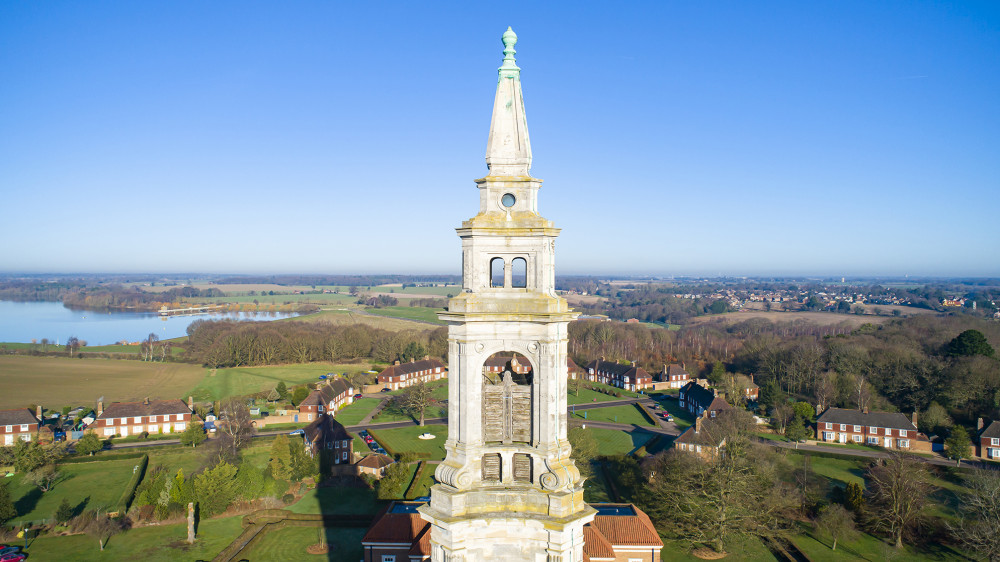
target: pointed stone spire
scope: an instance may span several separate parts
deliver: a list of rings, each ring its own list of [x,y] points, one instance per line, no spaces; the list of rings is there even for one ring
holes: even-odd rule
[[[520,70],[516,65],[514,55],[517,36],[509,26],[502,36],[505,57],[499,71],[499,77],[487,147],[486,160],[489,170],[489,176],[529,176],[532,157],[520,81]]]

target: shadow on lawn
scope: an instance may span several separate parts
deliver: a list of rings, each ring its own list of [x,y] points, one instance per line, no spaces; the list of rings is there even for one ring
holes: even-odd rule
[[[16,513],[25,515],[33,511],[37,505],[38,501],[42,497],[42,493],[40,489],[36,487],[32,487],[31,489],[17,500],[14,505]]]

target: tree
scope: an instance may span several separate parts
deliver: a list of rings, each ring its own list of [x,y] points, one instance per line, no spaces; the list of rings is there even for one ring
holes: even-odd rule
[[[581,427],[574,427],[568,430],[567,436],[571,444],[572,449],[571,456],[576,462],[576,466],[585,479],[591,475],[591,462],[597,456],[599,451],[597,442],[590,431]]]
[[[902,548],[904,534],[920,521],[931,487],[928,482],[928,473],[923,464],[899,453],[890,453],[888,458],[875,461],[868,469],[866,474],[869,487],[869,503],[873,513],[872,524],[877,529],[889,533],[894,540],[897,548]]]
[[[288,400],[288,392],[287,387],[284,381],[279,381],[275,388],[278,394],[280,400]]]
[[[952,340],[945,347],[945,351],[947,355],[956,356],[966,356],[983,355],[991,358],[995,352],[994,348],[991,346],[983,333],[977,330],[970,329],[962,332]]]
[[[291,451],[288,437],[283,434],[276,437],[272,443],[269,464],[272,476],[277,480],[290,481],[293,479],[294,470]]]
[[[772,408],[772,426],[781,433],[785,435],[787,426],[794,416],[794,411],[791,405],[787,403],[780,403]]]
[[[961,460],[966,459],[971,457],[971,441],[968,432],[964,427],[959,425],[954,427],[950,436],[946,439],[944,444],[949,458],[957,461],[957,466],[960,466]]]
[[[235,459],[238,451],[251,442],[255,430],[248,406],[240,398],[232,397],[221,402],[217,425],[220,437],[220,457]]]
[[[17,472],[22,472],[26,473],[31,472],[47,464],[54,464],[65,456],[67,447],[66,443],[60,443],[42,444],[36,441],[31,442],[19,441],[15,444],[14,451],[14,467]]]
[[[401,462],[395,462],[387,467],[382,478],[377,482],[376,489],[378,499],[397,499],[402,493],[406,478],[408,474],[407,466]]]
[[[722,362],[717,360],[713,365],[712,370],[708,376],[709,382],[717,386],[723,384],[726,377],[726,371]]]
[[[1000,527],[1000,473],[988,470],[975,472],[965,479],[969,492],[961,496],[957,520],[953,523],[948,523],[948,527],[956,538],[968,549],[976,552],[986,559],[992,561],[1000,560],[1000,535],[997,531]]]
[[[292,403],[297,406],[299,404],[309,396],[310,391],[307,387],[299,386],[301,387],[296,387],[292,393]]]
[[[99,451],[103,448],[104,444],[96,434],[94,431],[87,431],[81,439],[77,441],[74,447],[78,453],[93,456],[94,453]]]
[[[0,526],[4,525],[4,524],[18,515],[10,495],[8,484],[6,481],[0,481]]]
[[[409,361],[413,359],[417,360],[421,359],[426,355],[426,351],[422,344],[412,341],[407,344],[401,355],[401,361]]]
[[[192,422],[186,428],[180,437],[180,443],[185,446],[189,445],[195,447],[204,441],[207,437],[202,423]]]
[[[934,434],[944,430],[950,429],[954,424],[946,409],[936,402],[932,401],[929,405],[926,411],[921,413],[918,421],[922,432],[929,434]]]
[[[865,504],[864,491],[862,485],[856,482],[851,482],[847,484],[845,492],[845,503],[847,508],[851,511],[858,514],[862,512]]]
[[[235,490],[237,468],[226,462],[220,462],[219,464],[194,478],[194,492],[199,504],[199,508],[202,516],[206,517],[223,512],[235,498],[236,488]]]
[[[839,539],[850,540],[857,535],[854,520],[850,512],[839,504],[833,504],[824,509],[816,521],[816,528],[831,537],[833,541],[832,546],[832,550],[836,550],[837,543]]]
[[[399,408],[418,420],[420,426],[425,426],[425,416],[426,410],[434,401],[432,396],[433,390],[422,381],[410,386],[401,394],[397,397]]]
[[[807,402],[801,401],[793,403],[793,408],[795,415],[803,419],[804,421],[809,422],[814,419],[815,411],[811,405]]]
[[[74,511],[67,498],[63,498],[56,511],[54,514],[55,521],[59,523],[67,523],[73,516]]]
[[[812,432],[807,428],[803,419],[797,414],[788,426],[785,433],[786,437],[790,440],[797,443],[810,437]]]
[[[107,540],[111,537],[125,530],[126,526],[126,520],[122,520],[109,517],[106,512],[95,510],[91,510],[73,519],[72,526],[75,532],[83,532],[99,541],[100,550],[103,551]]]
[[[71,336],[67,341],[65,348],[66,352],[70,355],[74,353],[79,349],[80,345],[79,339],[75,336]]]
[[[49,491],[59,479],[61,475],[57,470],[55,464],[46,464],[27,473],[26,477],[29,481],[40,489],[43,493]]]

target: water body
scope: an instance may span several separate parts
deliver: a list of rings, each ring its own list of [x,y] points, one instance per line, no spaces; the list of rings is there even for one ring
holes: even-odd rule
[[[232,313],[161,317],[155,312],[88,311],[67,308],[58,302],[22,302],[0,301],[0,342],[30,343],[33,339],[40,341],[43,337],[63,345],[71,335],[87,342],[89,346],[108,345],[122,340],[137,341],[145,338],[151,333],[156,334],[161,340],[185,336],[188,325],[199,319],[271,320],[295,316],[295,313]]]

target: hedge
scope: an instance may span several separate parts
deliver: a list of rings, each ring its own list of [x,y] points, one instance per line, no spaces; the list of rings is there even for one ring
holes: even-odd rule
[[[143,454],[140,461],[116,506],[116,511],[123,513],[127,512],[134,498],[137,487],[142,480],[145,474],[149,459],[148,454]]]

